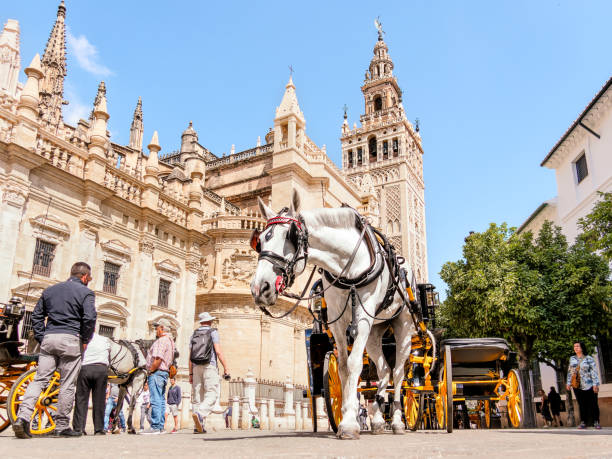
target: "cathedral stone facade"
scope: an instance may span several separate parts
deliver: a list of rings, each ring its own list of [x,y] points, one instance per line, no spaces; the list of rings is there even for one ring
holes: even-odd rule
[[[366,104],[360,127],[349,128],[346,116],[341,129],[343,168],[339,168],[306,134],[306,119],[299,106],[295,85],[290,77],[264,140],[250,149],[219,158],[205,147],[191,122],[181,136],[180,150],[164,154],[157,133],[143,149],[143,107],[140,98],[136,104],[128,146],[113,142],[107,129],[107,99],[113,91],[100,82],[90,117],[71,126],[62,117],[64,79],[67,74],[65,50],[66,9],[62,1],[42,58],[36,55],[25,69],[25,84],[20,84],[19,24],[9,18],[0,37],[0,299],[19,296],[31,311],[43,289],[68,277],[71,264],[78,260],[92,264],[99,333],[116,338],[152,338],[152,323],[163,316],[171,321],[180,354],[179,382],[186,384],[188,343],[199,313],[207,310],[214,315],[233,376],[244,376],[250,368],[259,380],[307,383],[304,331],[312,321],[304,307],[281,321],[264,316],[252,301],[249,284],[258,259],[247,243],[252,229],[266,225],[257,207],[257,196],[277,210],[286,205],[293,189],[300,191],[304,208],[335,207],[347,202],[387,233],[422,282],[427,280],[421,137],[404,113],[401,91],[392,73],[393,63],[380,33],[362,89]],[[286,310],[292,303],[280,299],[274,311]],[[26,336],[29,328],[28,315],[21,328]],[[224,385],[222,400],[226,399],[228,388]]]

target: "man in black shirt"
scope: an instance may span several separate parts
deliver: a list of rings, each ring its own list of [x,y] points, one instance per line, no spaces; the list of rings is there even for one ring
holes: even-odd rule
[[[79,261],[72,266],[70,277],[67,281],[52,286],[44,290],[32,314],[32,322],[35,338],[41,345],[36,376],[29,385],[22,400],[16,421],[12,426],[17,438],[31,438],[29,428],[31,416],[40,393],[46,387],[54,372],[58,370],[61,376],[56,415],[54,417],[56,424],[55,434],[62,436],[80,436],[82,432],[77,432],[69,428],[69,419],[74,400],[76,380],[80,369],[82,354],[93,335],[96,321],[95,299],[94,294],[86,285],[92,280],[90,265]]]

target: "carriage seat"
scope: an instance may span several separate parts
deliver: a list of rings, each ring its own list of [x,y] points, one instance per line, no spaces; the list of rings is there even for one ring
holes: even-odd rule
[[[24,354],[20,352],[18,348],[23,346],[24,343],[17,341],[7,341],[0,343],[0,364],[14,364],[34,362],[38,360],[38,354]]]
[[[451,356],[453,364],[460,363],[480,363],[493,362],[499,360],[505,360],[508,356],[510,349],[508,342],[502,338],[453,338],[441,341],[441,346],[451,346]]]

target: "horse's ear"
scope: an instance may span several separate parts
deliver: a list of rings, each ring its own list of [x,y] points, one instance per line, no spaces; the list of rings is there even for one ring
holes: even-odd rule
[[[292,213],[292,214],[296,214],[299,212],[300,204],[300,197],[297,191],[294,188],[292,195],[291,205],[290,209]]]
[[[275,216],[275,214],[270,207],[266,206],[266,205],[260,197],[258,197],[258,202],[259,206],[262,216],[266,218],[267,219],[269,219]]]

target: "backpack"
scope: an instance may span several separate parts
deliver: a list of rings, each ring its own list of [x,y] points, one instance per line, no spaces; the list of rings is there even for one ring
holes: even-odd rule
[[[210,363],[212,357],[213,345],[211,334],[214,329],[211,328],[203,330],[196,330],[191,337],[190,346],[190,361],[195,364],[201,365]]]

